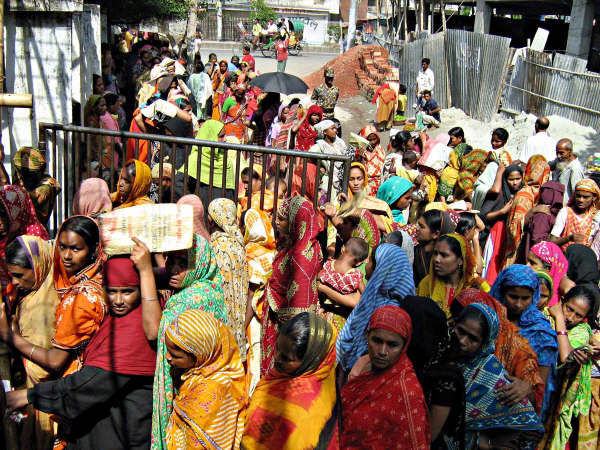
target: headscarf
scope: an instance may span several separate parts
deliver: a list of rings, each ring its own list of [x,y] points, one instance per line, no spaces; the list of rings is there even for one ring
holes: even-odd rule
[[[152,442],[161,448],[165,448],[165,443],[167,426],[173,410],[173,401],[176,395],[169,364],[166,359],[166,347],[165,340],[166,330],[176,317],[189,310],[201,310],[208,313],[221,322],[226,323],[227,313],[222,287],[223,283],[221,275],[208,241],[195,233],[193,247],[188,252],[188,264],[189,272],[183,280],[182,289],[171,296],[164,307],[160,323],[157,342],[157,357],[153,393]]]
[[[327,119],[321,121],[314,126],[315,130],[317,131],[317,135],[319,139],[323,139],[325,130],[326,130],[335,125],[337,124],[331,120]]]
[[[261,378],[252,396],[248,411],[242,446],[248,449],[264,449],[277,448],[290,450],[295,449],[321,449],[328,448],[335,426],[334,408],[336,401],[335,372],[335,344],[338,332],[324,319],[314,313],[308,312],[310,330],[305,354],[296,373],[292,375],[284,374],[273,368]]]
[[[150,190],[152,181],[151,170],[147,164],[135,159],[130,159],[125,164],[121,170],[117,186],[119,186],[121,179],[127,171],[130,164],[135,164],[135,170],[136,174],[129,194],[126,199],[122,199],[118,190],[110,195],[113,202],[113,210],[120,209],[145,204],[151,204],[152,202],[148,197]]]
[[[207,185],[210,185],[211,159],[211,152],[213,157],[213,187],[222,188],[222,181],[223,171],[226,170],[226,189],[233,188],[232,183],[234,182],[233,165],[224,159],[224,151],[216,148],[211,151],[211,147],[203,147],[199,150],[197,146],[193,146],[188,158],[187,165],[188,175],[198,181]],[[203,123],[195,137],[195,139],[214,142],[219,142],[219,135],[225,126],[223,122],[216,120],[209,119]],[[185,163],[176,171],[183,174],[185,170]],[[198,174],[198,158],[200,158],[200,174]]]
[[[262,287],[267,281],[271,271],[276,248],[275,244],[274,233],[271,221],[265,212],[252,208],[246,211],[244,218],[244,224],[245,232],[244,239],[247,257],[249,277],[249,282]]]
[[[355,156],[359,161],[363,163],[367,171],[369,182],[369,195],[376,196],[381,182],[381,174],[385,160],[385,151],[380,143],[380,137],[376,127],[372,125],[367,125],[361,129],[359,135],[366,139],[372,134],[377,137],[377,143],[373,146],[369,145],[369,147],[364,155],[361,155],[357,150]]]
[[[85,105],[84,108],[84,122],[87,126],[88,119],[91,115],[96,114],[95,108],[98,106],[99,102],[103,99],[102,95],[92,95],[88,100]]]
[[[499,360],[510,375],[531,383],[536,398],[536,411],[540,411],[542,404],[545,384],[539,373],[539,367],[537,363],[537,357],[526,338],[521,335],[517,326],[508,320],[506,308],[490,295],[480,290],[468,288],[462,291],[457,296],[451,307],[452,315],[455,320],[465,307],[471,304],[477,303],[486,305],[496,313],[499,321],[499,332],[495,342],[494,356]]]
[[[156,353],[147,339],[142,326],[142,308],[141,301],[136,307],[124,316],[117,317],[112,315],[107,316],[87,347],[84,357],[84,365],[96,367],[112,372],[121,374],[143,376],[153,376],[155,371]],[[140,278],[134,264],[128,256],[121,256],[108,259],[104,265],[104,282],[106,287],[140,287]]]
[[[398,300],[415,293],[414,282],[411,275],[412,268],[403,249],[391,244],[382,244],[377,247],[375,254],[376,267],[362,295],[361,300],[352,311],[341,333],[336,345],[338,361],[345,371],[349,371],[357,361],[367,350],[367,344],[365,332],[372,314],[378,307],[398,303]]]
[[[315,143],[317,136],[317,131],[309,123],[311,115],[315,114],[319,114],[319,123],[323,118],[323,112],[321,107],[317,105],[311,105],[308,109],[305,120],[301,124],[296,134],[296,142],[295,149],[306,151]]]
[[[368,184],[368,177],[366,169],[363,164],[362,164],[358,162],[352,162],[351,165],[350,170],[353,168],[357,168],[361,170],[363,173],[364,180],[362,189],[364,190],[367,188]],[[354,195],[351,191],[352,190],[348,189],[348,195],[349,199],[352,199]]]
[[[463,159],[459,173],[456,187],[457,199],[463,199],[469,197],[472,193],[474,184],[480,171],[487,159],[489,152],[481,149],[474,149],[466,155]]]
[[[85,216],[73,216],[64,221],[58,230],[57,239],[54,244],[54,285],[60,301],[56,311],[56,331],[52,339],[52,343],[55,347],[74,353],[74,357],[62,375],[67,375],[77,371],[81,368],[83,360],[83,351],[91,338],[98,330],[108,311],[104,295],[103,278],[103,265],[106,259],[100,241],[97,249],[89,249],[93,254],[89,265],[83,268],[76,274],[68,275],[59,254],[59,238],[65,224],[77,217],[84,217],[97,227],[96,222]]]
[[[201,200],[197,195],[193,194],[188,194],[178,199],[177,205],[191,205],[193,208],[194,217],[193,218],[194,229],[194,233],[199,235],[204,238],[208,240],[210,239],[210,234],[206,228],[205,219],[205,212],[203,204]]]
[[[248,292],[248,273],[247,258],[242,235],[237,224],[236,207],[232,199],[220,198],[212,201],[208,207],[208,214],[222,231],[214,231],[211,235],[210,242],[215,258],[223,279],[223,288],[228,314],[227,323],[232,329],[241,351],[242,356],[245,360],[246,348],[246,335],[244,327]]]
[[[483,313],[487,322],[489,332],[479,351],[475,357],[463,366],[467,402],[466,415],[466,428],[467,432],[465,449],[476,447],[477,440],[481,431],[492,429],[507,429],[536,431],[542,433],[543,429],[535,409],[527,399],[512,407],[502,405],[496,398],[496,390],[500,387],[510,384],[506,371],[500,362],[494,357],[495,343],[499,331],[500,323],[496,314],[489,306],[479,303],[475,303],[472,305]]]
[[[517,190],[513,192],[510,187],[507,180],[509,175],[515,172],[517,172],[523,176],[523,171],[520,164],[510,164],[505,170],[503,174],[502,183],[502,188],[501,193],[504,204],[508,203],[513,196],[523,187],[523,181]]]
[[[552,278],[547,270],[543,268],[535,268],[534,271],[540,280],[540,293],[541,291],[542,281],[545,281],[549,287],[550,297],[551,298],[554,291],[554,284]],[[545,308],[548,305],[544,305]],[[549,298],[548,302],[548,304],[550,300]],[[541,293],[540,296],[541,298]]]
[[[459,243],[461,251],[460,257],[463,261],[463,265],[461,269],[461,277],[458,285],[453,292],[448,292],[446,282],[436,277],[434,270],[434,262],[431,258],[429,273],[419,284],[418,291],[418,295],[424,296],[433,299],[443,310],[448,318],[451,318],[450,307],[454,297],[460,293],[463,289],[470,287],[476,287],[483,290],[489,290],[489,287],[485,281],[479,278],[474,276],[475,260],[471,247],[466,241],[463,236],[456,233],[445,234]]]
[[[271,366],[276,338],[279,326],[301,311],[316,312],[319,305],[316,279],[322,265],[322,252],[316,237],[319,231],[317,214],[312,206],[311,202],[299,196],[293,196],[285,199],[278,208],[277,215],[281,218],[287,218],[289,225],[289,236],[284,243],[279,242],[280,248],[273,262],[273,272],[266,286],[263,298],[271,313],[264,315],[263,324],[261,375],[267,373]],[[272,317],[277,317],[277,322],[272,321]]]
[[[196,360],[195,366],[185,371],[181,377],[182,384],[173,402],[173,411],[166,430],[166,444],[168,449],[196,448],[200,445],[206,448],[238,448],[242,437],[247,399],[245,373],[236,342],[231,332],[226,326],[204,311],[198,310],[189,310],[176,317],[166,330],[166,335],[177,347],[194,356]]]
[[[30,291],[14,305],[14,312],[20,335],[30,343],[46,349],[52,348],[51,339],[55,332],[55,323],[56,311],[59,301],[53,282],[53,259],[52,244],[36,236],[23,235],[16,238],[16,240],[25,252],[30,265],[34,273],[34,285]],[[34,383],[38,383],[49,378],[51,374],[43,368],[34,363],[30,359],[22,358],[28,378]]]
[[[407,349],[411,340],[412,330],[411,319],[407,312],[395,305],[383,305],[374,310],[369,322],[369,329],[383,328],[398,334],[406,341],[401,354],[394,365],[381,372],[370,371],[350,379],[341,392],[343,420],[344,425],[341,438],[343,448],[391,448],[401,442],[404,448],[429,450],[431,441],[429,415],[423,392],[411,363],[407,355]],[[385,421],[377,422],[379,417],[386,417]]]
[[[559,301],[559,288],[561,280],[567,273],[569,266],[567,259],[559,246],[551,242],[543,241],[533,246],[530,250],[533,253],[544,262],[551,265],[549,273],[553,281],[553,292],[548,306],[551,306],[555,304]]]
[[[392,177],[385,181],[379,188],[377,192],[377,198],[384,201],[392,208],[394,207],[395,202],[410,190],[414,186],[411,182],[401,177]],[[402,216],[403,211],[398,209],[392,209],[393,218],[396,222],[405,223],[403,215]]]
[[[597,212],[600,208],[600,189],[597,184],[593,179],[589,178],[584,178],[577,183],[575,187],[575,191],[583,191],[591,193],[595,195],[595,199],[591,207]],[[571,206],[573,203],[574,205],[575,197],[574,195],[570,201]]]
[[[80,215],[93,216],[100,213],[110,212],[112,209],[112,204],[111,197],[108,185],[103,179],[97,178],[88,178],[82,182],[79,189],[75,195],[73,201],[73,214]]]
[[[563,198],[565,190],[565,186],[561,183],[557,181],[553,180],[545,183],[540,187],[539,196],[539,204],[549,205],[551,213],[554,217],[559,212],[563,205]]]
[[[575,284],[592,284],[597,286],[600,278],[597,256],[591,248],[581,244],[573,244],[567,248],[565,256],[568,262],[568,268],[567,275]]]
[[[0,201],[6,212],[8,220],[8,231],[7,235],[19,235],[25,234],[40,237],[45,240],[50,239],[46,230],[37,218],[35,209],[31,200],[28,194],[22,187],[15,185],[5,185],[0,187]],[[4,258],[4,250],[9,241],[7,236],[0,241],[0,257]]]
[[[281,124],[281,127],[277,136],[273,142],[271,143],[272,147],[284,149],[288,148],[288,140],[291,128],[294,126],[298,115],[299,105],[296,104],[291,107],[285,122]]]
[[[557,350],[557,336],[550,323],[543,313],[536,308],[540,297],[539,278],[530,267],[518,264],[513,264],[501,272],[492,287],[490,295],[505,305],[505,290],[510,287],[529,287],[533,292],[532,301],[522,314],[517,324],[522,335],[527,339],[537,355],[539,365],[552,367],[556,364]]]

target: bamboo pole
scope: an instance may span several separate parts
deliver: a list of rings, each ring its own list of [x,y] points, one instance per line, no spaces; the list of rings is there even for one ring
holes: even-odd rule
[[[5,79],[4,64],[4,6],[4,1],[0,0],[0,94],[4,93],[4,83]],[[0,107],[0,138],[2,133],[2,110]]]
[[[447,28],[445,10],[445,2],[444,0],[440,0],[441,17],[442,23],[442,30],[445,32]]]
[[[379,20],[381,11],[380,10],[380,0],[376,0],[376,17],[377,15],[376,22],[376,32],[379,36],[381,31],[380,29],[380,25]]]
[[[15,107],[32,108],[33,103],[31,94],[0,94],[0,106]]]

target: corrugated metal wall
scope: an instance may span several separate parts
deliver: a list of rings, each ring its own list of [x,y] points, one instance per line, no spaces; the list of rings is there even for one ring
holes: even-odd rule
[[[592,127],[600,131],[600,75],[586,71],[586,60],[567,55],[559,54],[554,55],[527,50],[526,55],[517,59],[508,85],[504,90],[502,101],[502,108],[515,112],[524,111],[538,115],[558,115],[572,120],[583,125]]]
[[[445,33],[438,33],[405,45],[399,50],[396,62],[393,53],[390,59],[399,66],[400,82],[407,85],[410,100],[414,95],[417,75],[421,65],[421,59],[427,56],[431,61],[431,68],[435,75],[434,97],[443,109],[453,106],[463,109],[466,113],[480,120],[489,120],[496,111],[497,106],[510,52],[510,39],[497,36],[478,34],[461,30],[449,30]],[[407,114],[414,115],[413,102],[409,101]]]
[[[447,30],[446,35],[446,48],[452,105],[461,109],[474,118],[483,121],[490,120],[497,110],[501,87],[506,73],[508,59],[510,55],[510,39],[498,36],[476,33],[460,30]]]

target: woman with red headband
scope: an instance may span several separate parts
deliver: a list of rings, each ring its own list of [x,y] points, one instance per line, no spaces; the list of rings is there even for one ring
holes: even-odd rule
[[[84,367],[77,372],[57,380],[42,382],[30,389],[7,392],[7,406],[9,410],[20,408],[30,403],[37,409],[69,421],[72,425],[71,432],[66,438],[67,447],[95,448],[101,443],[102,448],[123,448],[136,449],[149,448],[152,411],[152,389],[156,358],[156,353],[147,339],[143,326],[146,304],[159,302],[141,302],[140,277],[131,259],[122,256],[109,259],[104,266],[105,289],[110,312],[88,345],[84,355]]]
[[[397,306],[385,305],[376,309],[371,317],[367,332],[369,363],[360,375],[350,379],[341,392],[343,421],[342,426],[341,442],[344,449],[363,448],[392,448],[429,449],[431,439],[429,417],[424,395],[411,362],[406,353],[412,334],[412,322],[407,312]]]

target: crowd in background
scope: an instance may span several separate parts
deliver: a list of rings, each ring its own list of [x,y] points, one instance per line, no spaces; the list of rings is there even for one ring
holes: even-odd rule
[[[150,141],[111,142],[98,134],[73,203],[73,211],[49,241],[48,222],[61,187],[47,172],[45,156],[36,148],[21,148],[12,159],[13,174],[0,173],[0,279],[3,307],[0,317],[0,375],[16,389],[5,394],[4,440],[7,448],[215,449],[396,448],[406,449],[597,448],[600,417],[600,383],[598,334],[600,187],[585,174],[568,137],[555,142],[548,134],[548,118],[539,118],[526,147],[516,156],[505,149],[509,133],[500,127],[492,132],[488,149],[473,149],[461,127],[439,134],[435,128],[396,132],[385,149],[376,126],[366,125],[346,144],[335,116],[335,73],[329,68],[309,102],[282,103],[279,93],[262,93],[248,83],[258,74],[248,48],[241,60],[219,61],[213,54],[205,66],[197,57],[193,73],[152,35],[144,39],[126,31],[119,43],[119,58],[105,48],[102,77],[97,77],[84,119],[86,126],[274,147],[348,156],[352,161],[345,181],[343,163],[317,160],[256,157],[251,166],[245,154],[240,163],[221,149],[178,147],[166,156]],[[138,238],[130,255],[106,257],[97,218],[108,211],[173,200],[194,210],[192,248],[153,255]],[[112,168],[119,170],[114,193],[106,182]]]

